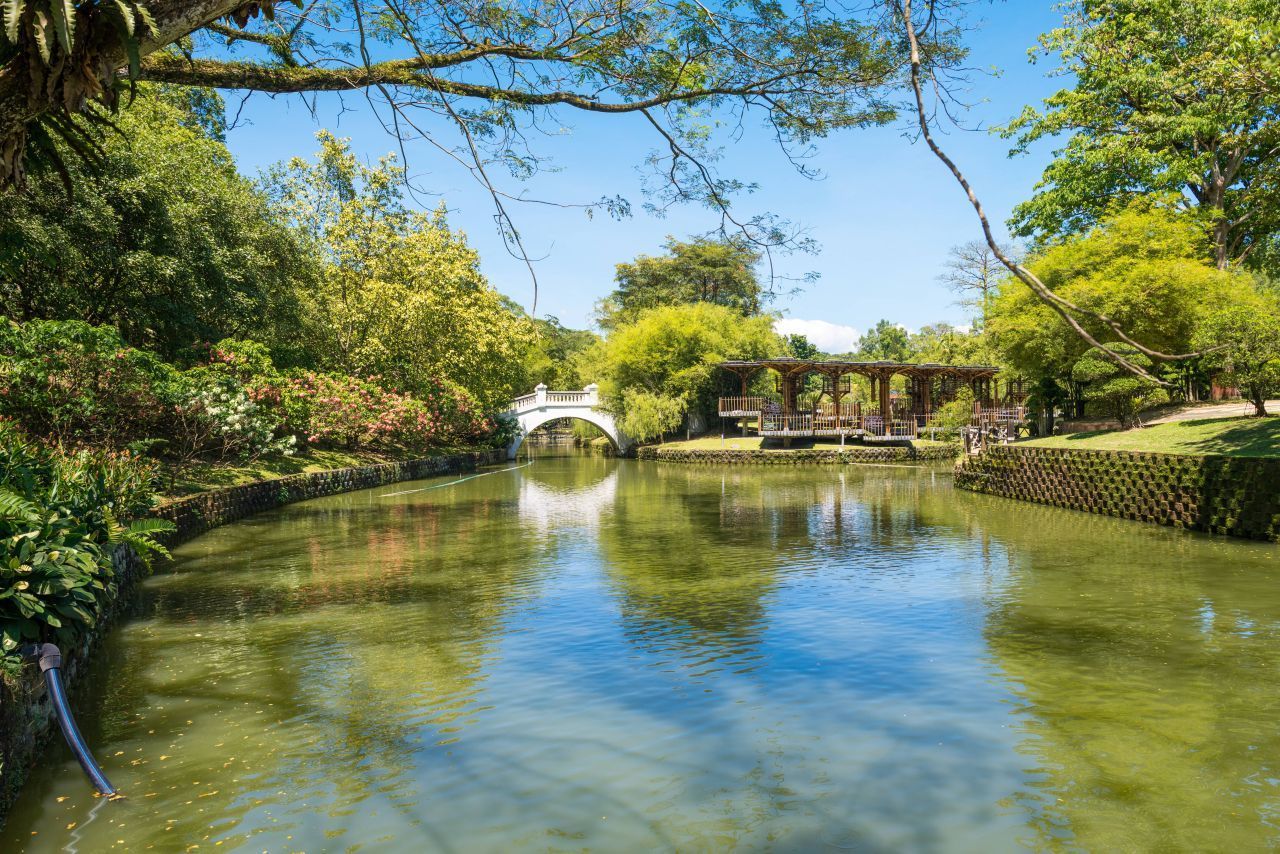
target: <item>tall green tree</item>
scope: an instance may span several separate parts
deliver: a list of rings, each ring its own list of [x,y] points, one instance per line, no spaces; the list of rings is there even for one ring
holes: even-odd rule
[[[699,237],[689,241],[668,238],[665,254],[658,256],[641,255],[633,261],[616,265],[615,281],[618,287],[597,305],[597,320],[602,328],[609,329],[634,321],[642,312],[656,307],[703,302],[732,308],[744,316],[758,315],[768,296],[760,282],[755,269],[760,260],[760,252],[741,240],[717,240]]]
[[[297,291],[315,281],[320,265],[304,241],[272,216],[265,198],[238,172],[226,147],[208,132],[207,117],[177,105],[210,96],[146,90],[115,120],[128,139],[113,134],[105,139],[102,170],[92,174],[69,156],[76,192],[71,196],[58,178],[47,175],[32,181],[24,194],[0,194],[0,313],[15,319],[75,319],[117,326],[130,343],[170,356],[198,341],[214,341],[231,336],[256,338],[270,344],[284,362],[305,359],[305,342],[299,332]]]
[[[529,389],[540,382],[552,389],[579,389],[594,381],[590,365],[583,364],[583,355],[601,340],[590,330],[575,330],[563,326],[557,317],[546,317],[535,320],[535,336],[524,356],[525,384]]]
[[[858,358],[871,361],[909,362],[911,355],[911,349],[907,329],[882,318],[875,326],[859,337],[857,348]]]
[[[1095,348],[1090,348],[1072,367],[1072,379],[1084,386],[1084,396],[1098,414],[1117,419],[1124,428],[1137,424],[1136,416],[1141,410],[1167,400],[1166,393],[1150,380],[1132,374]],[[1108,343],[1105,349],[1121,353],[1125,358],[1146,369],[1152,368],[1152,361],[1132,346],[1121,343]]]
[[[1206,258],[1206,237],[1193,219],[1165,209],[1137,205],[1107,219],[1085,234],[1048,247],[1028,260],[1026,265],[1050,288],[1088,310],[1100,312],[1118,322],[1135,338],[1167,352],[1188,352],[1198,319],[1205,310],[1251,288],[1251,276],[1220,271]],[[1069,380],[1074,365],[1090,347],[1055,312],[1017,281],[1006,280],[991,306],[987,330],[1003,361],[1031,379]],[[1107,326],[1090,318],[1081,321],[1102,341],[1114,340]]]
[[[479,259],[462,233],[450,230],[443,207],[430,214],[408,208],[403,199],[403,169],[390,154],[375,165],[360,164],[347,143],[324,131],[318,135],[322,147],[314,163],[298,158],[271,170],[265,180],[279,213],[306,233],[325,258],[324,274],[308,301],[305,327],[325,367],[364,376],[378,375],[394,385],[411,391],[425,389],[438,380],[462,386],[486,405],[497,405],[519,391],[523,381],[523,356],[534,336],[533,324],[488,284],[479,270]]]
[[[602,373],[600,388],[621,420],[621,429],[648,438],[658,428],[667,433],[681,417],[693,427],[712,412],[719,378],[718,362],[736,359],[760,359],[780,353],[783,346],[768,317],[744,317],[732,308],[706,303],[658,307],[642,313],[635,322],[615,329],[608,339],[593,350],[589,357]]]
[[[1138,194],[1159,194],[1200,213],[1211,236],[1211,257],[1220,269],[1247,258],[1280,232],[1280,124],[1276,121],[1280,103],[1280,0],[1069,0],[1064,25],[1041,37],[1041,50],[1061,57],[1061,72],[1074,83],[1047,99],[1042,110],[1029,107],[1005,129],[1021,152],[1038,140],[1066,138],[1030,200],[1016,207],[1012,221],[1016,233],[1046,241],[1084,232]]]
[[[1222,305],[1207,313],[1196,332],[1195,344],[1207,351],[1206,368],[1218,371],[1225,381],[1236,385],[1243,390],[1254,407],[1256,416],[1267,416],[1266,403],[1267,397],[1280,391],[1280,300],[1270,294],[1260,294]]]

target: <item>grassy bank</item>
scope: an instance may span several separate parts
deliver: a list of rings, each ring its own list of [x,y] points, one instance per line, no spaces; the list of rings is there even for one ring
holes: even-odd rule
[[[1190,455],[1217,455],[1241,457],[1280,457],[1280,417],[1255,418],[1249,417],[1233,417],[1164,423],[1128,430],[1100,431],[1050,437],[1019,443],[1028,446],[1146,452]]]
[[[445,455],[475,449],[471,448],[435,448],[427,452],[393,453],[362,450],[350,451],[327,449],[312,449],[295,456],[266,458],[244,463],[224,462],[198,462],[181,466],[166,466],[162,473],[159,496],[162,501],[174,499],[214,489],[237,486],[291,475],[309,473]]]

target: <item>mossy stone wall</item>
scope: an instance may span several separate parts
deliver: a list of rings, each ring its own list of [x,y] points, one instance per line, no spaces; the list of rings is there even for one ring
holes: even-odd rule
[[[977,492],[1140,521],[1245,538],[1280,541],[1280,459],[1182,455],[1012,446],[994,446],[956,463],[955,486]]]
[[[933,445],[920,447],[901,445],[887,446],[851,446],[840,449],[745,450],[693,449],[670,448],[661,446],[648,446],[637,449],[637,457],[642,460],[719,465],[751,464],[762,465],[843,464],[905,462],[954,461],[960,452],[959,445]]]

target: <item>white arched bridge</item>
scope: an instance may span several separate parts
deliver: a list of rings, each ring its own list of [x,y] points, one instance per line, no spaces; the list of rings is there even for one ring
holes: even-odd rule
[[[524,440],[531,432],[546,423],[557,419],[574,418],[585,421],[599,428],[609,439],[618,453],[623,454],[631,447],[632,441],[619,430],[612,415],[600,407],[598,386],[594,383],[579,391],[549,391],[545,384],[539,384],[533,393],[522,396],[512,401],[503,415],[515,421],[519,428],[517,434],[508,448],[508,459],[515,459]]]

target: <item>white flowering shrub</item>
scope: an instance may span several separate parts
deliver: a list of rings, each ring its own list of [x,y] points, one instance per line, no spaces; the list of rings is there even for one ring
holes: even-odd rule
[[[292,434],[276,438],[278,424],[269,411],[255,402],[243,388],[224,382],[218,382],[203,372],[192,371],[194,381],[179,397],[176,413],[178,423],[176,432],[181,456],[189,458],[208,453],[216,453],[223,457],[235,456],[244,459],[253,459],[266,455],[293,455],[297,439]]]

